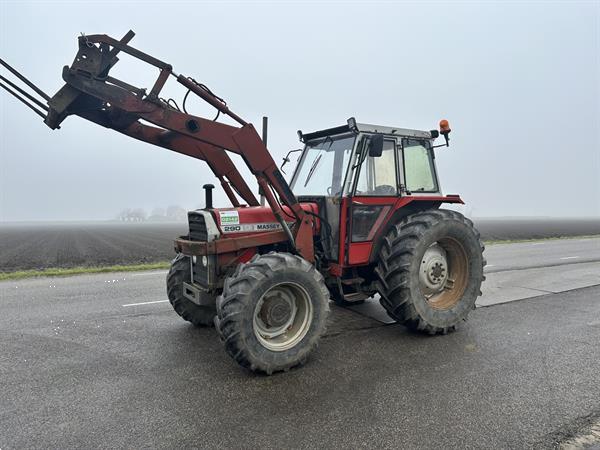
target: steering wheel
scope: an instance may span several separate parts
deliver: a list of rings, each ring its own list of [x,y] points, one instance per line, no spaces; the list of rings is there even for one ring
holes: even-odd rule
[[[374,189],[373,193],[377,195],[396,195],[397,193],[397,188],[393,186],[389,185],[379,185]]]

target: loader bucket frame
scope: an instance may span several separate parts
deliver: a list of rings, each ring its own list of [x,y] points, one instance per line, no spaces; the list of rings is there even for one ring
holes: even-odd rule
[[[66,84],[51,98],[3,61],[3,65],[47,102],[48,106],[26,94],[17,88],[19,95],[0,82],[2,87],[34,109],[51,129],[57,129],[69,115],[75,115],[139,140],[205,161],[214,173],[234,207],[241,206],[236,194],[249,206],[260,205],[227,153],[231,152],[240,155],[257,180],[260,189],[274,213],[294,251],[310,261],[314,261],[313,236],[312,232],[313,220],[301,207],[255,128],[229,109],[225,101],[215,95],[204,85],[191,78],[174,72],[172,66],[128,45],[135,34],[130,30],[120,41],[106,35],[79,36],[78,41],[79,49],[72,64],[63,68],[62,77]],[[187,89],[217,109],[218,113],[231,117],[240,126],[234,126],[196,116],[180,110],[177,105],[160,98],[161,91],[171,75]],[[120,51],[159,69],[159,74],[150,92],[108,75],[118,60]],[[296,222],[291,227],[284,219],[283,205],[289,206]],[[1,81],[7,81],[14,89],[14,85],[2,76]]]

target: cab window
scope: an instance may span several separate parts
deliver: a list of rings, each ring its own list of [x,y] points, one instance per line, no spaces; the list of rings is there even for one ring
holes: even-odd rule
[[[384,143],[382,155],[378,157],[366,157],[361,166],[356,188],[356,195],[371,196],[386,196],[397,195],[397,180],[396,161],[395,142],[392,140],[385,140]]]
[[[331,136],[311,141],[307,143],[298,167],[290,184],[295,195],[340,195],[348,163],[354,146],[355,134],[336,136]]]
[[[403,148],[403,158],[406,190],[410,192],[437,192],[438,190],[433,164],[432,154],[428,147],[421,141],[405,140]]]

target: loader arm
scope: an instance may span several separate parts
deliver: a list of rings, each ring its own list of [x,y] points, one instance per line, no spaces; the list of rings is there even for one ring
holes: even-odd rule
[[[66,84],[52,98],[46,99],[49,107],[44,122],[51,128],[56,130],[68,115],[75,115],[139,140],[205,161],[219,180],[226,194],[234,206],[240,206],[236,193],[250,206],[258,205],[256,198],[227,154],[231,152],[240,155],[255,177],[262,192],[286,234],[293,249],[309,261],[314,261],[312,226],[313,219],[301,207],[275,163],[270,153],[253,126],[231,111],[225,102],[203,85],[188,77],[174,73],[171,66],[128,45],[135,34],[130,30],[120,41],[105,35],[80,36],[78,41],[79,49],[71,66],[64,66],[62,77]],[[177,105],[160,98],[160,93],[169,77],[174,77],[183,86],[217,109],[220,114],[227,115],[240,125],[234,126],[196,116],[180,110]],[[150,92],[109,76],[110,69],[118,62],[117,56],[120,51],[160,69],[159,75]],[[294,216],[295,224],[290,227],[284,217],[283,205],[287,205]]]

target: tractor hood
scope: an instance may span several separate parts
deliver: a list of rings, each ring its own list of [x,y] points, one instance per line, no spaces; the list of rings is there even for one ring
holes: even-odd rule
[[[223,235],[236,234],[247,234],[278,230],[281,228],[270,207],[255,206],[253,207],[227,208],[220,208],[211,210],[217,226]],[[302,203],[301,207],[306,211],[318,214],[318,208],[316,203]],[[284,215],[287,216],[286,220],[291,226],[295,221],[294,217],[290,210],[287,206],[283,206]],[[318,232],[318,222],[314,232]]]

